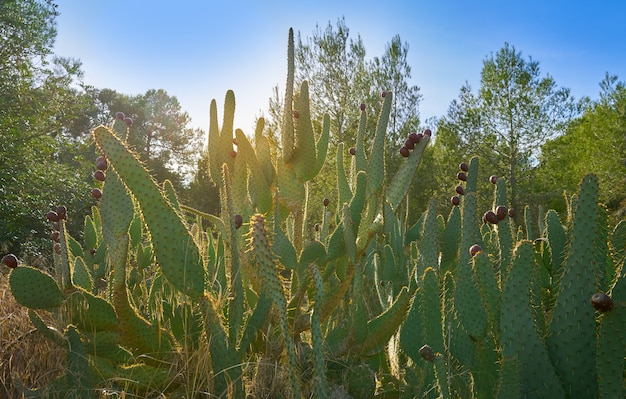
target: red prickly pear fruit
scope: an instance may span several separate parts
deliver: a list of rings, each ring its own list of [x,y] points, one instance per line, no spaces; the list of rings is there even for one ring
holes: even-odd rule
[[[133,125],[133,121],[132,118],[128,117],[127,117],[123,119],[125,120],[124,121],[128,127],[131,127]]]
[[[60,232],[56,230],[52,232],[50,236],[51,240],[55,242],[60,242]]]
[[[349,149],[349,153],[352,157],[353,156],[356,154],[356,150],[355,147],[350,147]]]
[[[329,200],[328,198],[324,198],[323,201],[324,208],[325,206],[326,208],[329,204]]]
[[[457,179],[461,181],[466,181],[467,179],[467,177],[465,173],[463,172],[458,172],[457,175]]]
[[[467,163],[463,162],[462,161],[459,165],[459,169],[464,172],[468,172],[469,171],[469,167]]]
[[[59,215],[54,211],[49,211],[46,215],[47,220],[53,222],[58,222],[59,220]]]
[[[422,358],[427,361],[431,363],[433,363],[435,359],[435,354],[431,347],[427,345],[423,345],[419,350],[419,352]]]
[[[497,224],[499,220],[498,216],[493,211],[489,210],[490,211],[485,212],[483,216],[483,220],[484,220],[491,224]]]
[[[58,214],[60,219],[67,219],[67,210],[66,206],[62,205],[58,205],[60,206],[57,206],[56,213]]]
[[[457,206],[460,204],[460,198],[457,196],[453,196],[452,198],[451,196],[451,201],[452,205]]]
[[[238,214],[234,215],[234,220],[235,228],[238,229],[242,226],[243,222],[243,220],[242,215]]]
[[[400,150],[400,154],[404,157],[408,157],[410,155],[410,151],[407,147],[403,146]]]
[[[408,148],[409,150],[413,150],[415,146],[415,144],[409,139],[407,139],[404,144],[404,147]]]
[[[463,187],[459,185],[459,186],[456,187],[455,191],[460,195],[464,195],[464,191]]]
[[[125,114],[123,112],[119,111],[115,114],[115,118],[118,120],[124,120],[125,118]]]
[[[432,136],[432,131],[429,129],[425,129],[423,133],[424,136],[430,136],[428,137]]]
[[[299,117],[299,112],[297,110],[293,110],[292,114],[294,118],[298,119]]]
[[[7,254],[2,258],[2,262],[8,267],[13,269],[17,267],[18,265],[18,258],[13,254]]]
[[[508,213],[508,214],[510,218],[514,218],[515,216],[515,210],[513,208],[509,208]]]
[[[609,296],[602,292],[599,292],[592,295],[591,299],[591,303],[595,310],[603,313],[613,310],[613,301]]]
[[[232,141],[232,143],[236,146],[238,145],[238,141],[237,138],[233,138]]]
[[[423,134],[421,133],[410,133],[408,137],[410,141],[411,141],[415,144],[418,144],[423,137]]]
[[[102,191],[100,189],[96,188],[95,188],[91,190],[91,192],[92,196],[96,199],[100,199],[102,196]]]
[[[61,247],[60,243],[55,243],[53,248],[55,253],[60,254],[61,254]]]
[[[317,233],[320,229],[320,227],[319,223],[315,223],[314,228],[314,229]]]
[[[383,91],[381,95],[383,99],[384,98],[385,98],[387,94],[387,91]]]
[[[98,181],[102,182],[105,181],[105,175],[103,171],[101,170],[96,170],[93,174],[93,178]]]
[[[491,175],[493,176],[490,176],[489,180],[492,184],[496,184],[497,183],[497,179],[498,179],[496,175]]]
[[[471,246],[469,250],[470,255],[473,257],[479,253],[482,252],[482,248],[477,244],[475,244]]]
[[[107,169],[108,165],[106,158],[102,157],[98,157],[95,162],[96,166],[97,169],[103,171]]]
[[[234,150],[231,150],[230,155],[232,158],[236,158],[237,154],[238,153]]]
[[[363,113],[364,112],[366,108],[366,104],[365,103],[361,103],[360,105],[360,109]]]
[[[506,217],[507,213],[507,209],[505,206],[501,205],[497,207],[495,212],[499,220],[504,220]]]

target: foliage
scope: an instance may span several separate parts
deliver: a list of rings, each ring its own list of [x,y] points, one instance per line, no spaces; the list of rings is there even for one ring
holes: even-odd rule
[[[543,145],[539,168],[535,174],[537,181],[536,191],[544,193],[545,197],[542,202],[563,210],[564,206],[562,191],[573,192],[579,179],[585,174],[591,172],[600,177],[601,199],[608,207],[611,212],[619,211],[618,217],[623,216],[624,202],[626,195],[626,163],[626,149],[624,141],[626,130],[626,88],[623,82],[617,81],[617,77],[608,74],[600,84],[601,90],[599,99],[595,101],[584,101],[582,115],[570,124],[565,134],[547,142]]]
[[[223,121],[219,125],[216,102],[211,102],[207,170],[220,191],[220,216],[207,214],[181,204],[170,183],[157,184],[127,141],[131,129],[122,121],[96,128],[92,137],[108,163],[101,201],[85,219],[84,239],[77,241],[69,234],[61,217],[54,273],[20,264],[10,272],[10,289],[17,302],[30,309],[29,317],[38,332],[67,352],[66,373],[45,387],[16,393],[28,397],[94,397],[96,392],[144,397],[209,395],[238,398],[251,394],[281,397],[429,397],[610,397],[623,397],[626,329],[626,278],[623,274],[626,223],[609,228],[606,210],[598,204],[598,178],[587,174],[569,201],[565,226],[553,209],[541,216],[539,239],[533,241],[516,226],[507,211],[511,204],[502,176],[493,185],[492,216],[481,219],[477,196],[479,161],[475,156],[464,168],[463,197],[443,217],[433,199],[419,221],[411,225],[399,211],[432,137],[424,134],[393,174],[384,168],[385,137],[393,103],[393,92],[385,95],[371,147],[365,149],[366,111],[361,115],[351,171],[343,169],[343,143],[338,144],[335,195],[323,202],[324,218],[310,239],[305,238],[308,203],[305,185],[319,175],[326,160],[330,123],[327,117],[320,132],[314,135],[307,81],[294,91],[293,34],[290,30],[286,97],[280,133],[282,148],[274,160],[260,119],[252,143],[242,131],[233,129],[235,94],[226,93]],[[62,328],[51,328],[40,315],[50,311]]]
[[[124,95],[108,89],[93,92],[99,112],[104,118],[98,122],[104,123],[112,118],[120,111],[133,120],[129,133],[128,142],[152,172],[153,176],[159,181],[170,180],[180,192],[185,183],[192,179],[192,173],[196,170],[201,142],[202,130],[189,128],[190,118],[188,113],[182,110],[178,99],[161,89],[157,90],[151,89],[140,95]]]
[[[547,139],[555,137],[563,131],[575,111],[573,102],[568,89],[559,88],[550,76],[542,77],[538,62],[531,58],[527,60],[512,46],[506,43],[499,51],[484,60],[481,75],[481,85],[477,94],[472,93],[470,86],[466,84],[461,90],[458,100],[453,101],[447,115],[441,119],[438,131],[446,140],[442,140],[439,155],[444,158],[456,153],[457,162],[469,155],[478,155],[485,160],[485,167],[495,175],[507,177],[512,200],[515,205],[531,200],[532,184],[529,171],[536,165],[541,146]]]
[[[51,208],[51,199],[71,206],[79,212],[86,213],[90,205],[80,198],[80,193],[87,192],[88,175],[81,167],[80,153],[93,153],[80,143],[65,140],[77,130],[83,132],[87,130],[80,117],[88,101],[82,90],[76,87],[81,78],[80,63],[74,60],[50,57],[55,31],[56,6],[50,1],[24,1],[4,1],[0,6],[0,63],[0,170],[0,248],[35,258],[39,257],[47,240],[48,232],[40,218]],[[48,196],[42,196],[41,192],[47,192]]]

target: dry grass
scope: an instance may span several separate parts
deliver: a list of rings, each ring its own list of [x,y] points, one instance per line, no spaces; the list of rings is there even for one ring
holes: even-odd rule
[[[20,305],[14,300],[9,287],[7,268],[1,266],[0,271],[0,398],[17,398],[20,394],[20,385],[29,388],[36,388],[44,386],[65,372],[65,351],[43,337],[34,328],[28,316],[28,309]],[[40,314],[45,322],[53,324],[52,316],[42,311]]]

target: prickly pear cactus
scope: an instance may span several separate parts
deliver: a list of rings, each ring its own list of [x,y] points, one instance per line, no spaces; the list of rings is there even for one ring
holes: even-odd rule
[[[319,176],[328,154],[330,120],[312,121],[309,83],[296,88],[293,31],[289,33],[285,103],[276,158],[260,118],[252,139],[234,125],[235,95],[227,91],[220,126],[215,101],[211,102],[206,166],[220,193],[220,215],[207,215],[180,202],[170,183],[157,184],[125,141],[127,127],[123,115],[111,125],[96,128],[92,137],[101,156],[96,163],[98,186],[92,193],[100,202],[85,219],[82,243],[74,239],[65,228],[66,209],[55,226],[55,269],[50,274],[8,258],[11,291],[18,302],[29,309],[29,317],[38,332],[67,351],[67,373],[51,387],[68,395],[79,391],[92,398],[97,389],[141,397],[189,397],[201,395],[220,397],[373,397],[516,398],[623,397],[626,318],[626,283],[623,271],[626,234],[625,222],[610,229],[603,209],[598,203],[597,178],[586,175],[570,205],[566,223],[553,211],[542,212],[538,230],[525,210],[525,237],[514,224],[503,178],[493,178],[493,209],[479,209],[479,158],[460,164],[459,182],[448,216],[437,215],[438,204],[434,199],[415,225],[407,226],[405,197],[432,136],[430,130],[411,134],[398,156],[404,158],[393,176],[385,168],[385,139],[394,93],[384,92],[376,130],[367,132],[366,109],[362,106],[356,143],[338,143],[336,164],[337,184],[334,198],[312,198],[306,186]],[[323,219],[312,234],[306,234],[310,204],[323,204]],[[41,312],[51,312],[63,329],[45,325]],[[351,169],[344,168],[344,145],[354,147]],[[365,134],[372,134],[372,146],[365,149]]]

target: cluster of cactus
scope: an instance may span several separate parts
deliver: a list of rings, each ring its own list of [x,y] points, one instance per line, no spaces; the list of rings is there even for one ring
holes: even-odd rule
[[[344,167],[342,142],[337,150],[337,197],[310,199],[307,184],[318,175],[326,159],[330,130],[327,116],[320,132],[313,131],[307,82],[294,93],[294,42],[290,30],[288,50],[288,71],[279,156],[274,159],[260,118],[252,141],[234,125],[235,97],[227,92],[222,125],[218,124],[216,101],[211,102],[207,169],[220,191],[221,216],[208,215],[179,203],[171,184],[158,185],[125,142],[126,123],[123,118],[94,130],[94,140],[102,156],[97,163],[100,203],[86,219],[82,245],[67,233],[64,218],[59,218],[54,274],[26,266],[14,267],[10,277],[11,291],[18,302],[30,309],[31,321],[43,335],[67,349],[67,373],[45,390],[26,392],[26,396],[94,397],[97,389],[119,390],[146,397],[156,394],[192,396],[209,393],[217,397],[271,396],[300,397],[410,398],[415,397],[623,397],[626,332],[626,283],[622,273],[626,243],[626,221],[608,232],[606,212],[597,203],[597,181],[588,175],[569,204],[570,212],[565,227],[553,210],[540,219],[540,238],[532,239],[529,222],[524,235],[500,207],[507,205],[504,178],[495,182],[494,208],[495,222],[482,224],[477,206],[478,158],[462,165],[462,177],[448,220],[437,214],[434,200],[416,224],[408,227],[404,199],[430,138],[429,133],[408,139],[400,153],[405,159],[394,176],[387,176],[384,160],[384,140],[394,93],[386,92],[370,151],[364,149],[366,110],[363,105],[357,140],[351,150],[350,171]],[[323,219],[312,234],[307,233],[309,206],[322,207]],[[44,324],[40,311],[53,311],[62,329]]]
[[[595,176],[589,175],[582,180],[579,192],[570,199],[567,219],[564,223],[552,209],[539,217],[539,237],[532,236],[532,226],[527,206],[525,231],[515,227],[507,210],[505,179],[492,177],[488,180],[495,185],[493,209],[484,212],[481,224],[476,197],[478,158],[473,158],[464,176],[465,187],[460,186],[461,199],[453,200],[453,207],[447,220],[434,214],[434,205],[422,216],[422,236],[417,240],[418,254],[415,279],[420,286],[407,319],[401,328],[400,345],[413,362],[432,362],[432,371],[423,375],[421,393],[433,387],[440,397],[530,398],[624,397],[624,362],[626,343],[626,281],[623,272],[626,221],[622,221],[609,232],[606,210],[598,204],[598,184]]]

